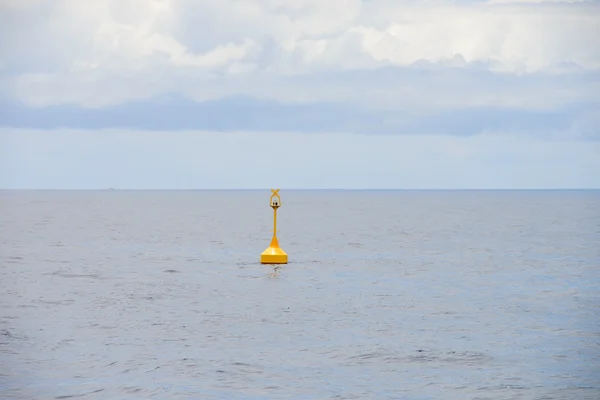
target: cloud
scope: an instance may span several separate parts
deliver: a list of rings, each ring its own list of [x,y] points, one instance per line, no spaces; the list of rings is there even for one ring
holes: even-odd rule
[[[539,93],[538,81],[556,75],[561,84],[548,83],[550,99],[560,97],[551,91],[562,84],[566,97],[582,101],[598,88],[581,85],[582,76],[593,76],[595,86],[600,69],[600,47],[594,39],[600,35],[600,4],[592,2],[515,2],[499,4],[492,2],[313,0],[221,0],[99,0],[92,2],[73,0],[40,0],[23,2],[4,1],[0,7],[1,45],[0,73],[1,84],[11,98],[36,107],[60,104],[76,104],[88,107],[104,107],[176,92],[197,100],[209,100],[239,94],[281,101],[330,101],[352,99],[368,103],[403,104],[418,96],[417,102],[425,103],[429,93],[410,81],[431,77],[430,70],[438,71],[428,89],[432,103],[465,102],[466,97],[472,102],[498,105],[509,100],[508,90],[494,86],[499,80],[524,82],[513,99],[528,99]],[[379,74],[392,70],[406,72],[393,76],[393,94]],[[457,96],[456,86],[467,92],[468,96]],[[559,76],[570,76],[575,83],[567,83]]]
[[[518,107],[480,106],[443,108],[367,109],[355,104],[318,102],[293,104],[245,97],[233,97],[210,101],[196,102],[177,96],[167,96],[147,101],[141,101],[98,109],[84,109],[74,106],[55,106],[39,110],[33,110],[26,107],[10,105],[0,106],[0,114],[5,115],[3,122],[5,127],[49,129],[65,128],[86,129],[105,129],[116,128],[149,131],[177,131],[196,130],[219,131],[330,133],[392,134],[409,135],[413,134],[471,136],[488,132],[550,138],[557,137],[579,140],[600,140],[600,117],[597,104],[581,104],[549,110]]]

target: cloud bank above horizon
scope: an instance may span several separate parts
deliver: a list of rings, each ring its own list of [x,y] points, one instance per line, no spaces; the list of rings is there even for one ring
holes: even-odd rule
[[[41,137],[32,132],[45,132],[63,148],[72,148],[89,156],[111,146],[124,146],[110,131],[139,142],[130,150],[143,159],[146,140],[162,141],[164,150],[179,139],[194,143],[189,134],[212,138],[213,144],[198,139],[232,165],[225,180],[240,187],[234,171],[254,168],[252,163],[229,158],[227,146],[214,132],[230,132],[230,139],[248,133],[260,144],[276,133],[281,146],[291,151],[305,147],[295,142],[299,136],[331,146],[331,158],[345,165],[348,175],[357,173],[346,157],[357,143],[354,134],[364,135],[361,147],[373,149],[354,160],[357,166],[366,160],[381,166],[381,183],[394,182],[393,187],[447,186],[452,187],[600,187],[600,179],[594,177],[599,155],[600,115],[600,1],[532,1],[282,0],[97,0],[91,3],[73,0],[1,0],[0,5],[0,138],[3,160],[0,187],[46,186],[44,178],[5,172],[32,168],[24,163]],[[456,173],[445,181],[418,177],[424,163],[436,164],[417,142],[457,149],[451,159],[467,168],[488,168],[482,176],[503,176],[487,182],[466,173]],[[411,158],[402,148],[388,154],[389,162],[380,159],[382,151],[374,143],[422,149],[415,177],[403,178],[393,157]],[[497,147],[504,154],[485,160],[472,152],[497,142],[514,144]],[[337,186],[342,178],[332,178],[328,182],[299,178],[289,186]],[[108,132],[99,147],[82,146],[80,141],[94,132]],[[53,180],[53,187],[96,185],[67,176],[64,180]],[[372,183],[368,176],[346,182],[352,187],[365,187]],[[300,160],[293,169],[286,158],[280,160],[281,166],[299,176]],[[536,168],[543,158],[549,177],[541,180]],[[558,142],[570,151],[557,161]],[[168,187],[168,176],[149,186]],[[211,186],[214,178],[199,179],[198,186]],[[177,166],[178,153],[164,155]],[[512,158],[520,167],[518,172],[506,163]],[[136,186],[136,177],[135,173],[125,185]],[[86,164],[91,171],[105,163]],[[506,160],[494,167],[489,160]],[[169,169],[174,177],[184,171]],[[541,149],[551,152],[540,158]]]

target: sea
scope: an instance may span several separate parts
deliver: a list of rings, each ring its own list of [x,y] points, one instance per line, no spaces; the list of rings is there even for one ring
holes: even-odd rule
[[[273,233],[273,211],[269,206],[270,189],[229,191],[192,190],[0,191],[0,399],[190,399],[257,400],[261,399],[552,400],[600,400],[600,190],[280,190],[281,204],[277,216],[277,237],[290,262],[277,266],[260,264],[260,253],[268,247]]]

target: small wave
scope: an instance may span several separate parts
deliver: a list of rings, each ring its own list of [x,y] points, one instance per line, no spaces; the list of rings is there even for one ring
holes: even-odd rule
[[[34,302],[39,303],[53,305],[68,305],[73,303],[74,301],[73,299],[61,300],[49,300],[37,299],[39,300],[34,300]]]
[[[454,363],[464,365],[477,365],[489,362],[492,358],[482,353],[474,352],[463,352],[449,351],[445,352],[417,349],[413,351],[416,354],[403,354],[391,351],[379,351],[363,353],[347,357],[348,364],[357,364],[361,365],[378,362],[393,363]]]
[[[64,399],[75,398],[84,397],[93,394],[102,392],[105,389],[98,389],[93,391],[79,394],[67,395],[63,395],[55,397],[55,399]]]
[[[88,278],[99,279],[100,277],[99,275],[95,274],[82,274],[72,273],[60,271],[56,271],[54,272],[44,274],[47,275],[51,275],[66,278]]]

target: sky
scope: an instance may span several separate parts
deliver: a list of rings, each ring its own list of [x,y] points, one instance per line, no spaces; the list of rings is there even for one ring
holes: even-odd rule
[[[600,1],[488,0],[421,1],[385,0],[0,0],[0,189],[242,189],[263,188],[318,189],[516,189],[600,188],[600,40]]]

